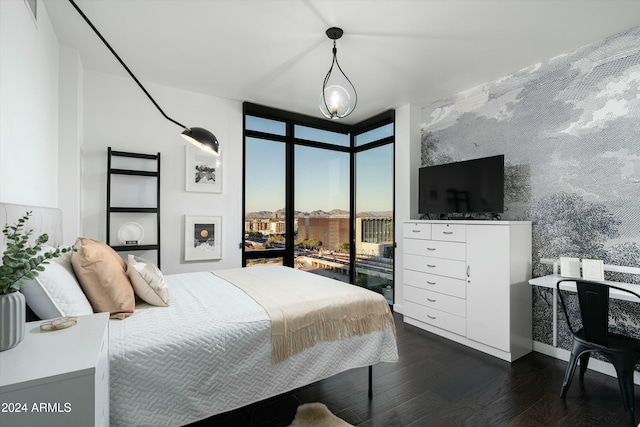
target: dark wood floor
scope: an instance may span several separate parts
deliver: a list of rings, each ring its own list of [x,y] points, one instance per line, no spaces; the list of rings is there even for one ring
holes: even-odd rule
[[[394,364],[382,363],[374,367],[374,397],[370,402],[367,397],[367,368],[350,371],[246,408],[217,416],[193,425],[200,427],[286,427],[292,422],[298,404],[310,402],[323,402],[335,414],[351,424],[361,427],[483,426],[628,426],[620,397],[617,379],[589,370],[582,385],[576,376],[565,400],[558,396],[567,363],[538,353],[532,353],[511,364],[403,323],[401,315],[395,314],[398,342],[399,362]]]

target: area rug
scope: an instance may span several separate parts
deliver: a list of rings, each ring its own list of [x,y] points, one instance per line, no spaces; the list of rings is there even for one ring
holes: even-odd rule
[[[355,427],[332,414],[328,408],[323,403],[308,403],[299,406],[297,410],[296,415],[292,423],[289,427]]]

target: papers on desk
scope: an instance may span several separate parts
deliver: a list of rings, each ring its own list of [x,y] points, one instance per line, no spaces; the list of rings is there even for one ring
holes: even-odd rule
[[[580,258],[564,257],[560,257],[560,274],[562,277],[581,278],[580,267]]]
[[[588,280],[593,280],[600,281],[604,280],[604,263],[602,260],[584,259],[582,261],[582,273],[583,279]]]
[[[600,281],[604,280],[604,263],[602,260],[586,259],[582,259],[582,264],[580,258],[566,257],[560,257],[560,274],[562,277],[573,278],[582,278],[585,280],[589,280]],[[581,265],[582,267],[582,275],[581,272]]]

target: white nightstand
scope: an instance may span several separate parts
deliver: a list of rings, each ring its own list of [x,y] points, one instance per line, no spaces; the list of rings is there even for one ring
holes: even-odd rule
[[[99,313],[94,315],[80,316],[76,325],[67,329],[43,333],[39,328],[41,321],[26,323],[25,339],[18,346],[0,353],[0,425],[15,427],[68,427],[109,426],[109,384],[108,327],[109,313]]]

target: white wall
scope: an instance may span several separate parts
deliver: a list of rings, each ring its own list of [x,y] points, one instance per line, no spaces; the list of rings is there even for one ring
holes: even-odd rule
[[[5,202],[58,207],[58,44],[45,8],[39,3],[37,25],[23,0],[0,0],[0,201]]]
[[[83,71],[82,64],[77,50],[61,46],[59,59],[60,65],[59,85],[60,89],[59,102],[59,162],[58,187],[59,201],[58,206],[63,212],[63,242],[69,245],[73,244],[76,238],[81,234],[82,226],[82,211],[81,200],[82,178],[81,161],[83,110],[82,93]]]
[[[396,109],[395,116],[395,238],[397,245],[395,252],[394,281],[394,310],[403,314],[402,273],[402,253],[403,249],[402,240],[402,222],[417,217],[418,207],[418,169],[420,165],[420,133],[421,109],[414,105],[408,104]]]
[[[168,116],[186,125],[206,128],[215,134],[222,146],[222,194],[185,192],[185,141],[180,136],[181,128],[165,119],[131,78],[84,70],[83,98],[82,201],[83,236],[105,241],[106,237],[106,187],[107,147],[117,150],[154,154],[161,152],[161,189],[162,271],[168,274],[181,272],[209,270],[241,266],[242,216],[242,103],[142,82]],[[185,215],[222,216],[222,259],[214,262],[183,262],[184,219]]]
[[[242,216],[242,105],[236,102],[147,83],[146,87],[169,116],[185,124],[209,129],[219,138],[223,154],[223,194],[184,192],[185,143],[179,135],[180,128],[164,119],[131,79],[83,70],[79,56],[75,50],[59,47],[44,7],[39,3],[39,19],[36,26],[23,0],[0,0],[0,201],[5,202],[60,207],[64,214],[64,241],[70,245],[78,235],[106,240],[106,154],[108,146],[121,150],[162,154],[162,268],[167,273],[235,267],[241,266]],[[419,159],[419,121],[413,119],[418,108],[407,106],[398,109],[396,116],[396,236],[401,245],[401,222],[411,217],[409,185],[411,172],[418,168],[405,166]],[[222,216],[222,260],[214,262],[183,263],[183,218],[184,214]],[[407,151],[410,144],[416,144],[418,154]],[[401,302],[400,291],[396,290],[396,301]],[[397,270],[401,270],[401,258],[397,258]]]

